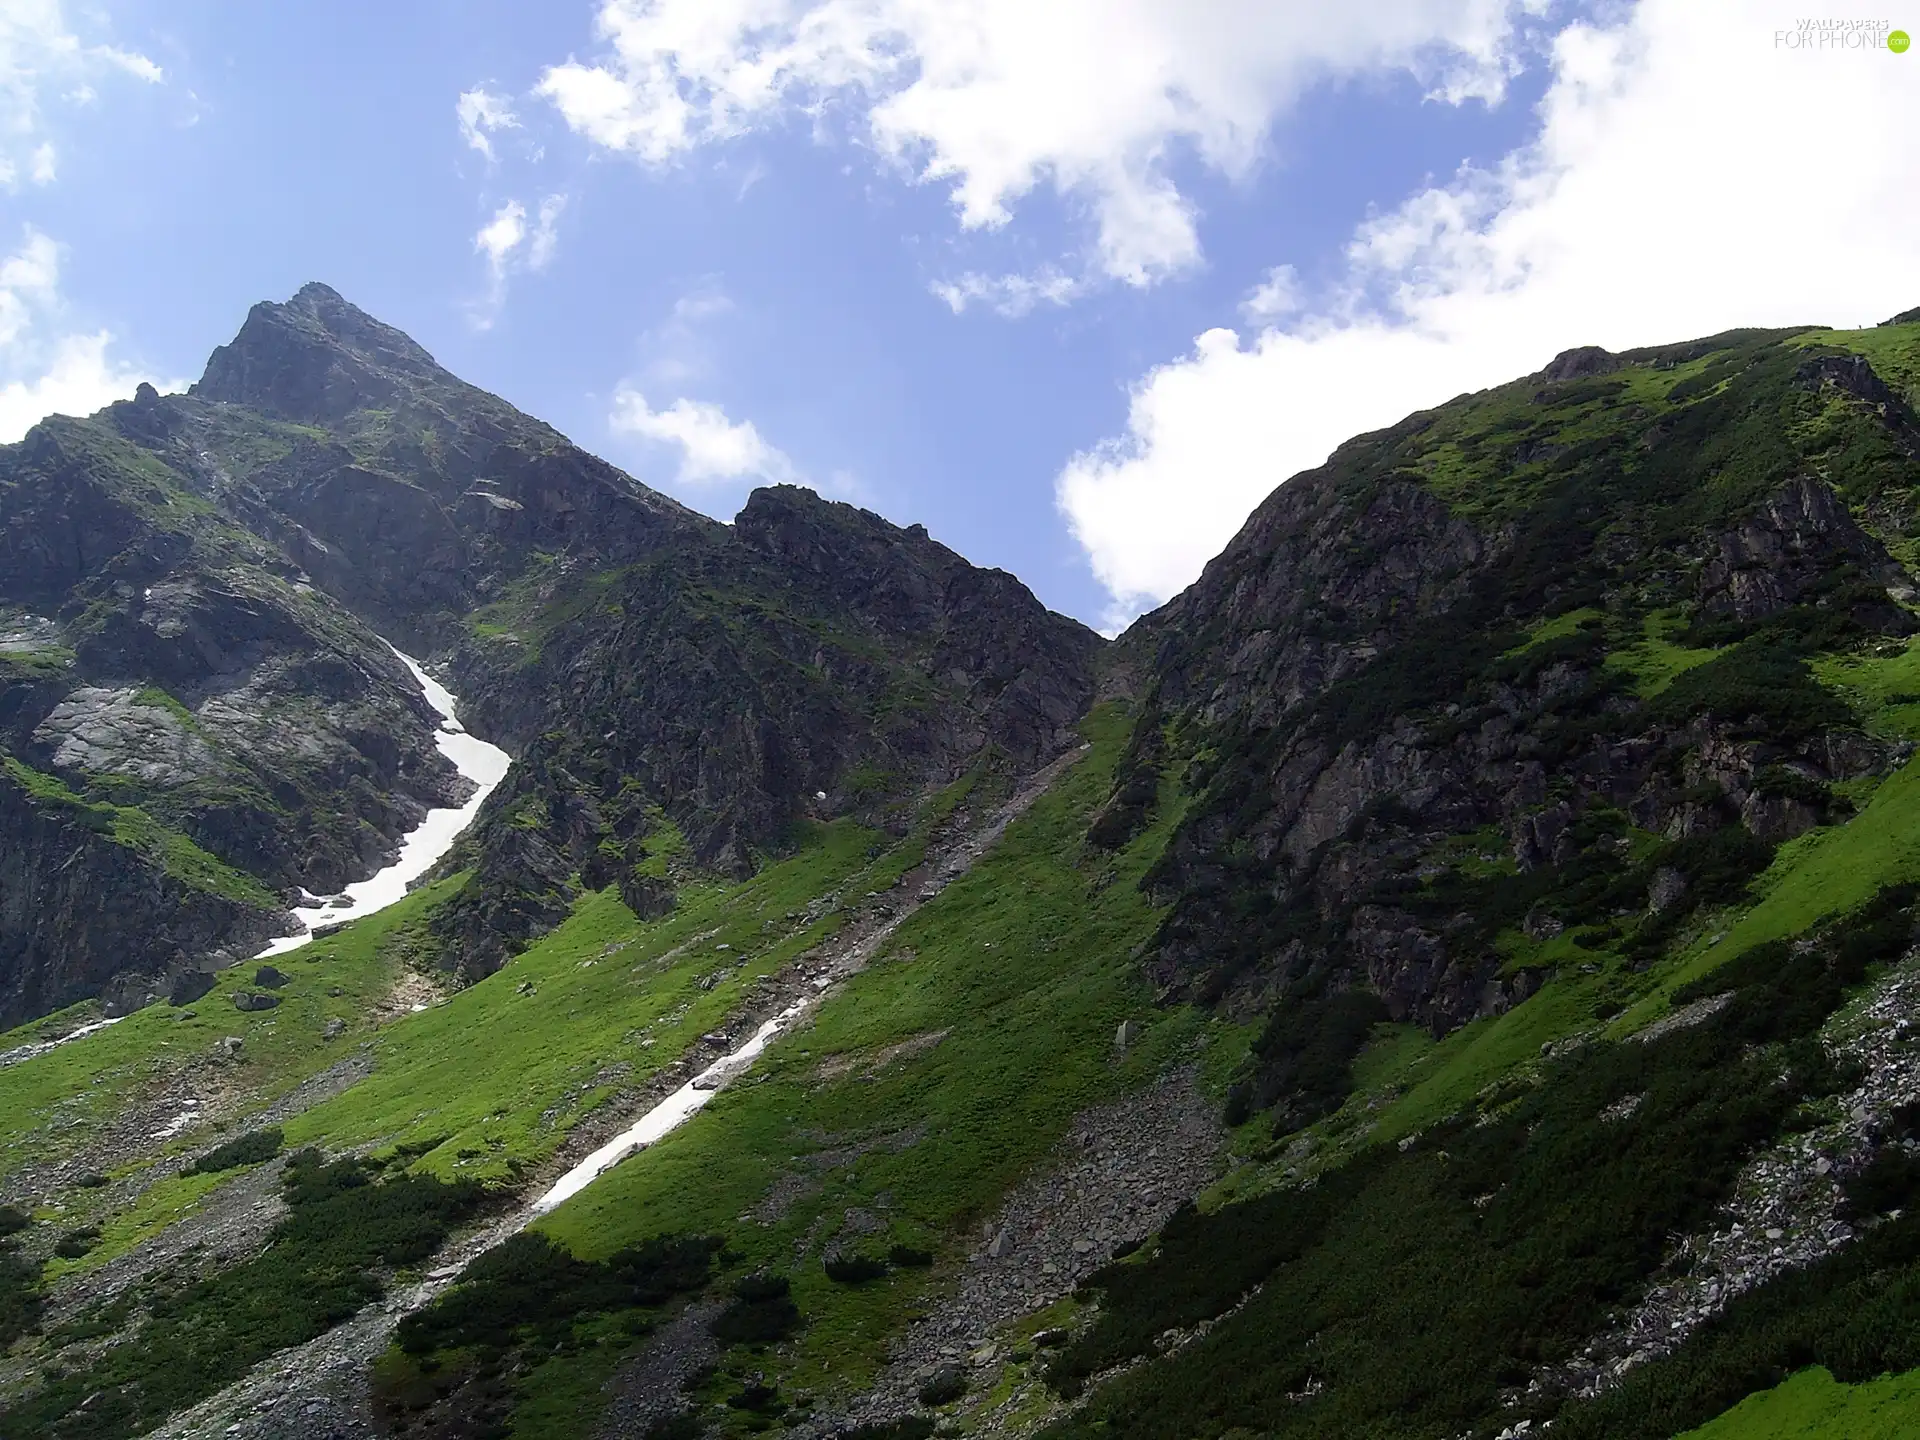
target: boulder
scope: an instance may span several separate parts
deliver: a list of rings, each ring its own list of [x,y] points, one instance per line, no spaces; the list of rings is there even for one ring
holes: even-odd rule
[[[1651,913],[1661,913],[1671,908],[1684,896],[1688,888],[1686,877],[1678,870],[1670,866],[1662,866],[1655,871],[1650,881],[1648,893],[1648,908]]]
[[[1542,379],[1552,383],[1610,373],[1620,367],[1620,358],[1602,347],[1589,345],[1569,349],[1559,353],[1540,373]]]
[[[173,978],[168,995],[168,1003],[176,1007],[189,1005],[208,994],[214,988],[214,976],[206,971],[192,970],[178,974]]]

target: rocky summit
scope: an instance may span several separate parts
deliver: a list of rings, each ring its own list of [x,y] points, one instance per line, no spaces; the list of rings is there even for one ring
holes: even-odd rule
[[[0,1016],[0,1411],[4,1436],[718,1436],[1377,1437],[1408,1440],[1902,1433],[1920,1427],[1920,956],[1920,322],[1911,310],[1872,330],[1748,330],[1621,353],[1572,347],[1537,372],[1358,437],[1272,493],[1191,588],[1110,642],[929,536],[791,485],[758,489],[727,525],[692,512],[442,369],[412,340],[313,284],[254,311],[190,390],[47,421],[0,454]]]

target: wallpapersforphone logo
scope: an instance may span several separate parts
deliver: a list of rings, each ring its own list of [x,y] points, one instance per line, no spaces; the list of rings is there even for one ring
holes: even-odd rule
[[[1896,28],[1889,21],[1879,20],[1802,18],[1793,29],[1779,29],[1774,32],[1774,49],[1808,53],[1890,51],[1897,54],[1906,52],[1910,47],[1910,37],[1905,30]]]

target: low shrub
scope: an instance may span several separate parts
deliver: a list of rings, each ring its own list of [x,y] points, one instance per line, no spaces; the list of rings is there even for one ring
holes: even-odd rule
[[[1252,1046],[1255,1059],[1250,1106],[1273,1109],[1275,1134],[1286,1134],[1338,1109],[1352,1089],[1351,1066],[1377,1024],[1388,1018],[1385,1003],[1376,995],[1363,989],[1297,994],[1282,1002]]]
[[[177,1290],[153,1295],[147,1319],[126,1340],[91,1358],[83,1370],[70,1374],[44,1373],[39,1387],[13,1397],[0,1411],[0,1435],[58,1434],[65,1440],[124,1440],[232,1382],[269,1355],[321,1335],[382,1296],[384,1271],[423,1262],[479,1206],[484,1194],[474,1182],[446,1183],[431,1177],[400,1175],[381,1181],[358,1159],[329,1162],[316,1150],[290,1155],[283,1183],[290,1213],[273,1229],[263,1253]]]
[[[468,1348],[499,1352],[527,1337],[548,1350],[565,1338],[577,1317],[659,1306],[673,1296],[697,1290],[706,1283],[718,1241],[702,1237],[661,1237],[623,1250],[603,1261],[581,1261],[544,1234],[525,1230],[473,1260],[454,1287],[428,1307],[402,1319],[395,1335],[402,1350],[413,1355]]]
[[[1045,1432],[1051,1438],[1125,1432],[1131,1440],[1177,1440],[1241,1428],[1290,1440],[1331,1433],[1388,1436],[1475,1434],[1535,1377],[1564,1363],[1652,1282],[1677,1236],[1710,1226],[1749,1156],[1784,1134],[1805,1105],[1845,1084],[1816,1035],[1868,969],[1906,946],[1913,894],[1896,888],[1809,936],[1754,947],[1674,998],[1733,993],[1719,1013],[1648,1042],[1594,1042],[1554,1059],[1498,1118],[1468,1114],[1429,1128],[1414,1144],[1367,1150],[1304,1189],[1284,1189],[1202,1214],[1186,1207],[1167,1222],[1151,1259],[1104,1267],[1085,1283],[1100,1299],[1091,1325],[1055,1356],[1045,1378],[1067,1397],[1126,1361],[1144,1361]],[[1912,1226],[1902,1270],[1888,1270],[1892,1251],[1856,1275],[1877,1288],[1871,1311],[1850,1318],[1839,1303],[1815,1326],[1775,1306],[1772,1332],[1729,1347],[1683,1384],[1689,1402],[1618,1434],[1660,1440],[1704,1421],[1778,1373],[1816,1362],[1860,1376],[1920,1366],[1920,1224]],[[1914,1202],[1920,1167],[1899,1150],[1849,1183],[1849,1199],[1863,1217]],[[1204,1341],[1156,1360],[1165,1332],[1219,1319]],[[1538,1391],[1506,1420],[1551,1418],[1561,1401]],[[1616,1430],[1596,1420],[1573,1433],[1614,1440]],[[1605,1417],[1618,1422],[1630,1408],[1606,1402]],[[1907,1220],[1871,1227],[1875,1240]],[[1871,1321],[1872,1340],[1848,1338]]]
[[[20,1336],[38,1326],[44,1305],[44,1299],[40,1286],[41,1268],[19,1253],[11,1243],[0,1242],[0,1349],[4,1349]]]
[[[1842,1218],[1856,1222],[1910,1207],[1920,1198],[1920,1158],[1901,1149],[1887,1148],[1876,1155],[1866,1168],[1843,1183]]]
[[[1672,725],[1682,725],[1704,714],[1731,726],[1735,735],[1756,735],[1778,745],[1853,723],[1848,705],[1818,683],[1805,661],[1786,647],[1754,638],[1734,645],[1712,660],[1677,675],[1651,706],[1654,716]]]
[[[187,1170],[187,1174],[212,1174],[270,1160],[280,1152],[284,1133],[277,1127],[249,1132],[217,1146],[196,1160]]]
[[[730,1408],[762,1415],[776,1415],[784,1412],[787,1406],[780,1396],[777,1386],[754,1382],[747,1384],[724,1403]]]
[[[859,1254],[827,1255],[822,1264],[828,1278],[839,1284],[854,1285],[865,1283],[886,1276],[889,1268],[887,1262],[875,1257]]]
[[[714,1337],[726,1344],[767,1344],[786,1338],[800,1325],[801,1315],[790,1296],[790,1281],[784,1276],[756,1273],[736,1282],[733,1302],[714,1319],[709,1328]]]
[[[871,1422],[837,1432],[834,1440],[927,1440],[936,1433],[936,1423],[928,1417],[916,1416],[888,1422]]]

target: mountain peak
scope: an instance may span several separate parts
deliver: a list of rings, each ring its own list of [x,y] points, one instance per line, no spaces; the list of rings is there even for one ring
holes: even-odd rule
[[[399,391],[424,384],[436,388],[461,384],[410,337],[368,315],[325,284],[309,281],[287,303],[256,303],[232,342],[215,350],[192,394],[205,399],[243,404],[298,423],[334,425],[354,409],[386,406]]]
[[[289,303],[293,305],[319,305],[323,304],[348,305],[339,292],[323,282],[309,281],[301,286]]]

